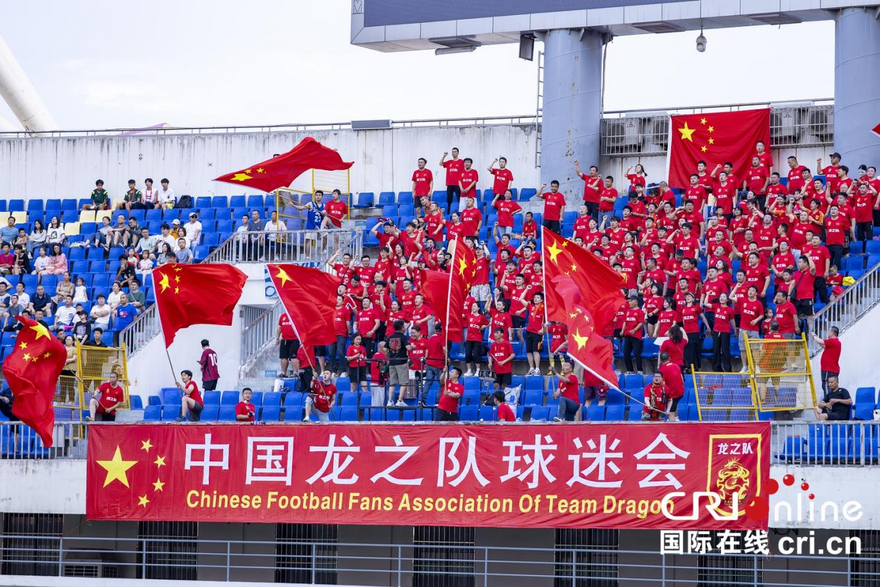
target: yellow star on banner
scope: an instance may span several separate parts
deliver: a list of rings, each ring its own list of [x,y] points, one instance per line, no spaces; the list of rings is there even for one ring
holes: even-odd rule
[[[558,256],[563,250],[556,244],[555,240],[547,249],[550,255],[551,262],[555,263]]]
[[[157,480],[157,481],[153,483],[154,489],[156,491],[163,491],[163,490],[165,483],[160,480]]]
[[[51,357],[51,353],[47,352],[45,353],[44,353],[42,357],[45,358],[49,358]]]
[[[707,119],[705,118],[701,118],[701,124],[705,125],[707,123]]]
[[[26,361],[30,361],[31,357],[32,356],[28,353],[24,353],[23,358]]]
[[[38,356],[35,356],[30,360],[35,363],[39,360],[39,358]]]
[[[710,145],[714,144],[714,138],[709,138],[708,142]]]
[[[679,128],[678,130],[681,134],[681,140],[688,140],[693,142],[692,136],[696,129],[690,129],[686,121],[683,128]]]
[[[162,274],[162,277],[159,283],[161,287],[161,292],[164,293],[164,291],[170,287],[169,278],[170,277],[166,274]]]
[[[257,173],[260,174],[266,173],[265,172],[265,170],[261,167],[257,169]]]
[[[120,447],[117,446],[112,460],[108,461],[97,461],[97,464],[107,471],[103,487],[107,486],[111,483],[116,480],[120,481],[125,487],[130,487],[128,481],[126,472],[135,465],[138,461],[126,461],[122,459]]]
[[[148,438],[146,441],[142,441],[142,450],[149,452],[149,451],[153,446]]]
[[[253,173],[251,172],[253,171],[249,168],[244,171],[244,173],[249,174]]]
[[[707,148],[704,144],[704,146],[701,146],[701,152],[707,152]]]
[[[281,281],[281,285],[283,288],[286,284],[286,282],[292,280],[283,268],[278,268],[278,273],[277,271],[276,277]]]
[[[715,131],[714,126],[709,126],[708,131],[709,132],[711,133]]]
[[[253,178],[252,177],[246,173],[237,173],[230,179],[233,181],[245,181]]]
[[[582,350],[587,342],[589,337],[579,335],[579,331],[575,331],[572,335],[578,347],[578,351]]]
[[[153,463],[159,467],[165,466],[165,459],[164,455],[159,457],[158,456],[155,462]]]
[[[33,330],[37,332],[35,339],[35,341],[43,337],[50,338],[50,335],[46,327],[39,323],[34,326],[29,327]]]
[[[174,288],[174,293],[177,294],[179,294],[179,288],[177,287]]]
[[[464,272],[467,267],[467,263],[464,258],[460,258],[459,261],[459,275],[464,275]]]
[[[573,263],[572,263],[571,267],[571,271],[577,272],[577,265]]]
[[[24,349],[26,349],[28,345],[27,344],[26,342],[22,342],[19,344],[19,348]]]
[[[139,505],[145,508],[150,501],[147,497],[147,495],[144,495],[139,497],[139,501],[138,505]]]

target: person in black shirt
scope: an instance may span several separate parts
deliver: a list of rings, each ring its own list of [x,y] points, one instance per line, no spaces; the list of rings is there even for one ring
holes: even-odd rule
[[[31,299],[31,305],[34,312],[41,311],[45,314],[47,309],[51,310],[51,304],[52,302],[51,297],[45,290],[44,285],[38,285],[35,293]]]
[[[818,406],[814,408],[817,420],[824,421],[828,420],[833,421],[842,421],[850,419],[850,411],[853,401],[848,391],[844,388],[839,387],[839,381],[837,375],[830,375],[827,379],[827,390],[823,400],[818,402]]]
[[[92,334],[92,340],[85,343],[85,346],[97,347],[102,348],[107,348],[107,344],[102,341],[103,333],[103,329],[99,328],[95,328]]]
[[[12,411],[13,397],[11,390],[8,386],[4,386],[2,390],[0,390],[0,412],[11,421],[21,421]]]
[[[403,332],[405,324],[402,320],[395,320],[394,325],[394,333],[385,339],[389,369],[389,386],[388,406],[393,406],[393,397],[401,398],[400,387],[409,383],[408,351],[411,347],[409,339]],[[397,405],[402,407],[406,406],[402,399],[398,399]]]

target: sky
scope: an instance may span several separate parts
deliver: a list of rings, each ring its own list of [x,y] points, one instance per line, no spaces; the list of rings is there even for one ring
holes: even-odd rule
[[[422,119],[534,114],[536,105],[536,63],[519,60],[517,44],[483,47],[470,54],[436,56],[431,52],[382,53],[350,44],[350,3],[346,0],[252,0],[245,2],[226,0],[153,0],[147,3],[98,0],[6,2],[0,6],[0,32],[63,130],[141,127],[164,123],[176,126],[217,126],[344,122],[363,119]],[[709,46],[704,54],[695,51],[696,32],[618,37],[607,46],[605,111],[751,102],[772,102],[833,97],[833,25],[832,21],[774,27],[768,26],[706,31]],[[792,57],[811,74],[792,77]],[[0,99],[0,117],[18,124],[8,107]],[[459,100],[454,87],[469,82],[474,88]],[[506,81],[499,91],[499,77]]]

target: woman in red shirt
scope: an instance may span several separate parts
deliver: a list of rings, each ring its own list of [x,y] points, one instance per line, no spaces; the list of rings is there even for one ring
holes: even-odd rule
[[[646,179],[647,175],[642,164],[637,164],[634,169],[635,173],[629,173],[633,170],[632,166],[628,167],[626,174],[627,179],[630,181],[630,186],[629,191],[631,192],[635,191],[636,186],[646,187]]]
[[[186,421],[188,412],[190,421],[198,422],[204,406],[197,384],[192,379],[193,375],[190,370],[184,370],[180,372],[183,383],[176,382],[177,386],[183,393],[180,417],[176,421],[181,422]]]
[[[345,357],[348,362],[348,370],[350,379],[354,389],[360,387],[362,391],[367,391],[367,370],[366,361],[367,353],[365,348],[362,344],[362,338],[360,334],[356,334],[352,340],[352,344],[348,346],[345,353]]]
[[[721,293],[718,298],[717,302],[714,306],[714,322],[712,331],[713,341],[713,370],[717,372],[732,372],[730,351],[733,313],[733,309],[730,305],[729,297],[727,293]]]
[[[657,327],[655,331],[656,337],[663,337],[670,336],[671,328],[681,322],[681,315],[674,309],[673,302],[668,298],[663,298],[663,310],[659,313]]]
[[[652,339],[658,335],[656,333],[658,328],[659,316],[663,307],[662,287],[655,283],[650,286],[650,292],[643,297],[643,306],[645,314],[647,336]]]
[[[471,312],[466,317],[466,324],[467,330],[465,340],[465,362],[468,370],[465,374],[466,377],[475,376],[479,376],[479,364],[483,353],[483,330],[488,326],[489,322],[485,316],[480,312],[480,308],[479,303],[475,302],[471,304]]]
[[[668,329],[668,338],[661,344],[658,355],[665,352],[669,355],[669,361],[684,369],[684,353],[687,343],[684,337],[684,334],[680,326],[676,322]],[[658,369],[660,364],[658,361]]]
[[[709,325],[701,307],[696,302],[696,297],[692,292],[688,292],[685,296],[685,305],[681,310],[682,319],[684,331],[687,337],[687,343],[684,354],[685,368],[688,369],[692,366],[697,370],[701,369],[701,359],[702,339],[700,330],[701,326],[701,321],[705,326],[707,331],[711,331]]]
[[[554,421],[574,421],[581,408],[578,382],[577,378],[573,373],[573,367],[571,362],[566,360],[562,364],[562,371],[559,377],[557,388],[553,395],[553,400],[558,401],[558,414]]]

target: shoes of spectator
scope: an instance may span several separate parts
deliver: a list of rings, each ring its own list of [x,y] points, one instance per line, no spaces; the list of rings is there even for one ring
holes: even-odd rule
[[[89,422],[93,422],[94,420],[91,416],[87,416],[85,419],[85,421]]]
[[[407,404],[401,399],[396,402],[396,406],[399,407],[408,407],[408,404]]]
[[[427,407],[425,402],[421,400],[418,402],[418,406],[421,408],[423,408]]]
[[[303,420],[303,422],[308,422],[310,421],[309,417],[304,417]]]
[[[394,405],[393,400],[389,399],[386,405],[386,407],[393,407]]]
[[[176,421],[179,422],[185,422],[186,420],[187,419],[183,416],[179,416]]]
[[[554,376],[555,374],[554,368],[553,370],[552,368],[548,371],[548,375],[550,376]]]
[[[468,369],[468,370],[464,375],[464,377],[470,377],[474,376],[474,373],[471,371],[473,370]]]
[[[564,421],[562,419],[558,417],[554,417],[553,420],[555,422],[560,422]]]

